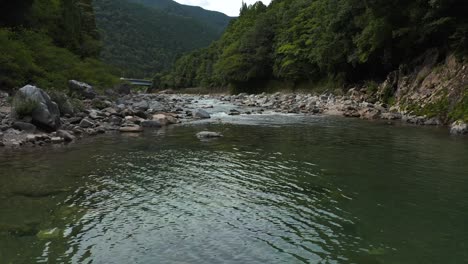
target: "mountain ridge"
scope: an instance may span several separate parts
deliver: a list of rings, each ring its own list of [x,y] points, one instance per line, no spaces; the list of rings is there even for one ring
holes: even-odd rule
[[[127,0],[131,2],[140,4],[148,7],[160,9],[176,15],[187,16],[199,20],[203,20],[208,19],[208,23],[212,25],[216,25],[217,29],[222,32],[226,28],[230,20],[234,17],[231,17],[221,12],[217,11],[208,10],[203,8],[199,6],[195,6],[183,4],[170,0]]]
[[[100,56],[105,62],[118,67],[122,69],[121,75],[129,77],[151,77],[154,73],[168,69],[177,58],[187,52],[207,46],[221,35],[231,18],[221,13],[183,5],[170,0],[93,0],[96,13],[96,20],[104,45]],[[210,16],[216,14],[214,18]]]

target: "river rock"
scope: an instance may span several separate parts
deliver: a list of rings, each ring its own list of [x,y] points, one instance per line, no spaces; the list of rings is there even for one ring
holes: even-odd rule
[[[63,130],[58,130],[57,132],[57,136],[58,136],[64,139],[65,142],[71,142],[75,140],[75,136],[70,133],[70,132]]]
[[[121,117],[113,115],[113,116],[110,117],[108,121],[113,125],[118,125],[122,124],[123,119]]]
[[[32,123],[38,127],[42,128],[46,130],[50,130],[54,131],[60,127],[60,113],[58,105],[52,101],[49,95],[41,89],[35,86],[27,85],[20,89],[17,93],[14,100],[17,102],[16,107],[23,102],[27,100],[36,102],[37,105],[31,114],[32,119]],[[13,112],[17,111],[14,107]]]
[[[97,94],[92,86],[88,84],[74,80],[70,80],[68,83],[70,92],[73,93],[75,93],[82,97],[86,99],[94,99],[97,95]]]
[[[52,143],[55,144],[59,144],[64,142],[64,139],[60,137],[52,137],[51,140]]]
[[[172,124],[174,124],[178,123],[177,119],[171,115],[167,114],[155,114],[157,115],[153,115],[152,119],[155,121],[157,121],[161,124],[160,125],[164,126]]]
[[[120,84],[115,87],[115,91],[120,94],[125,95],[127,95],[131,93],[131,85],[127,83],[122,83],[124,84]]]
[[[119,131],[123,133],[136,133],[143,132],[143,128],[140,126],[123,126],[125,127],[120,127]]]
[[[95,125],[93,121],[92,121],[88,118],[84,118],[84,120],[83,118],[79,124],[80,127],[85,128],[89,128],[94,126]]]
[[[454,135],[461,135],[468,134],[468,124],[460,120],[458,120],[452,124],[450,129],[450,133]]]
[[[143,111],[147,111],[150,107],[149,103],[146,101],[142,101],[140,102],[134,103],[133,106],[135,109]]]
[[[19,130],[31,133],[34,133],[36,130],[36,126],[30,123],[23,122],[19,121],[13,123],[12,127]]]
[[[162,124],[157,120],[144,120],[146,121],[142,121],[140,125],[145,128],[158,128],[162,127]]]
[[[196,137],[197,136],[200,139],[217,138],[223,137],[223,135],[221,133],[217,132],[205,131],[204,131],[197,133]]]
[[[242,114],[237,110],[235,109],[231,109],[229,113],[229,115],[234,116]]]
[[[398,120],[402,118],[402,115],[400,113],[390,112],[386,112],[381,114],[381,118],[387,120]]]
[[[194,118],[203,119],[207,119],[211,118],[211,115],[206,111],[202,109],[198,109],[194,111],[193,112],[193,116]]]
[[[370,108],[366,108],[360,111],[359,110],[360,117],[361,119],[372,120],[378,119],[380,116],[380,111],[374,108],[368,107]]]

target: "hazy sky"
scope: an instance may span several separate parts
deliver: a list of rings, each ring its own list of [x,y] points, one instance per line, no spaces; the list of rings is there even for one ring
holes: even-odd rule
[[[174,0],[177,2],[184,4],[196,6],[200,6],[208,10],[214,10],[222,12],[230,16],[238,16],[242,4],[242,0]],[[258,1],[255,0],[243,0],[248,4],[252,4]],[[267,6],[272,0],[261,0]]]

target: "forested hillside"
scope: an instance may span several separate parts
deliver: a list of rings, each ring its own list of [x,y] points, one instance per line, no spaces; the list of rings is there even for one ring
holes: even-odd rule
[[[112,84],[118,79],[110,73],[111,69],[96,59],[100,51],[101,45],[95,23],[94,12],[90,0],[37,0],[15,1],[0,0],[0,90],[10,90],[31,83],[47,88],[63,89],[69,79],[79,79],[98,86]]]
[[[468,46],[468,6],[465,0],[391,0],[374,0],[370,1],[352,0],[274,0],[268,7],[259,2],[250,6],[243,5],[240,17],[232,23],[222,37],[208,48],[191,53],[178,60],[170,72],[156,77],[155,81],[161,87],[225,86],[229,84],[252,92],[251,87],[260,88],[272,79],[294,87],[306,83],[309,88],[318,83],[333,83],[335,88],[345,83],[355,83],[367,80],[383,80],[388,73],[407,64],[427,50],[433,48],[443,55],[452,52],[459,55],[466,53]]]
[[[219,33],[222,33],[228,25],[231,18],[224,14],[219,12],[206,10],[202,8],[197,6],[193,6],[183,5],[176,2],[172,0],[129,0],[129,1],[137,3],[150,7],[161,9],[168,13],[185,17],[197,19],[199,21],[209,27],[215,28]]]
[[[223,30],[229,21],[229,17],[216,12],[207,11],[200,8],[184,6],[171,1],[108,0],[95,0],[94,4],[96,12],[97,22],[103,38],[104,46],[101,56],[104,61],[122,69],[121,76],[136,77],[151,77],[155,73],[166,69],[171,66],[177,57],[186,52],[199,48],[207,46],[213,41],[220,37]]]

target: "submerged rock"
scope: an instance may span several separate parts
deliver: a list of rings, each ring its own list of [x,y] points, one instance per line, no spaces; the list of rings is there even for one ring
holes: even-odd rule
[[[218,132],[203,131],[198,133],[197,134],[196,136],[200,139],[217,138],[223,137],[223,135],[222,134]]]
[[[43,240],[56,239],[62,237],[62,233],[64,233],[58,228],[52,228],[54,229],[43,230],[39,231],[36,236],[37,236],[38,239]]]

